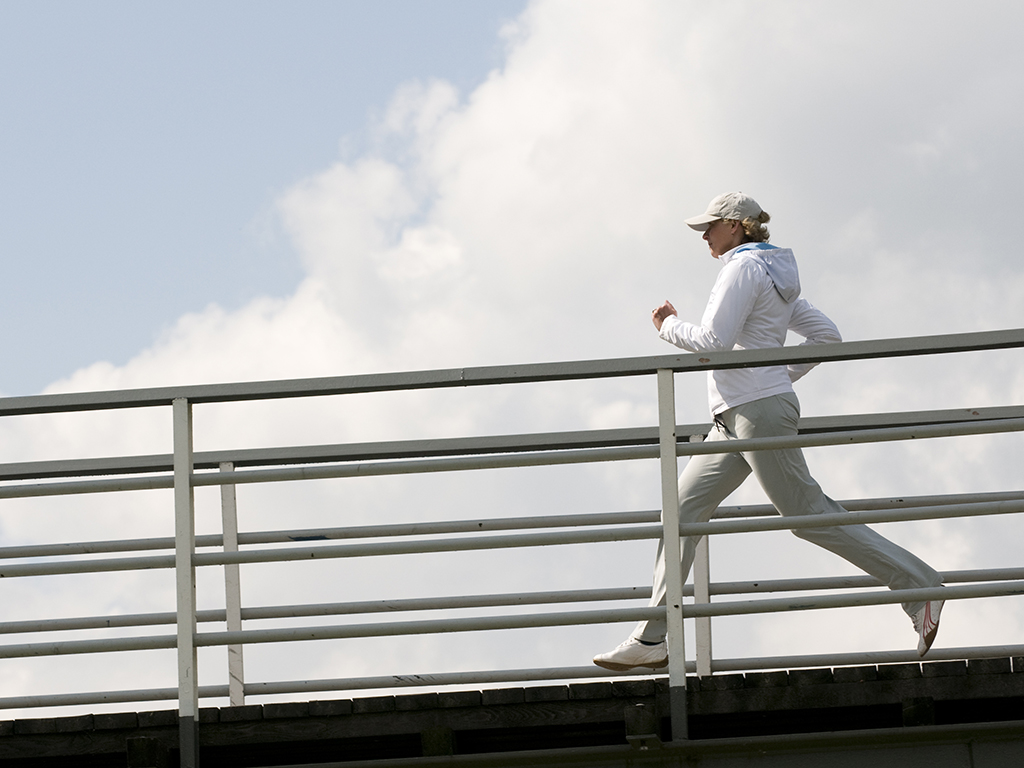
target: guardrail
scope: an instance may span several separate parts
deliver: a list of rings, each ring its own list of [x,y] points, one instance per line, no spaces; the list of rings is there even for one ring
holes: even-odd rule
[[[60,639],[0,645],[0,659],[175,648],[178,687],[0,698],[0,709],[178,700],[182,765],[198,764],[197,718],[200,698],[227,696],[235,706],[246,696],[604,677],[608,674],[591,666],[276,682],[245,682],[241,649],[249,644],[638,621],[665,614],[665,608],[598,606],[602,603],[649,598],[649,589],[635,587],[260,607],[241,605],[238,566],[243,563],[300,561],[624,541],[665,538],[670,606],[683,606],[684,593],[694,599],[681,610],[669,609],[670,683],[674,735],[685,738],[685,674],[917,660],[913,651],[716,660],[711,653],[711,618],[719,616],[896,603],[937,598],[939,590],[863,591],[879,584],[870,577],[786,579],[751,583],[710,583],[706,537],[698,550],[693,587],[684,587],[679,572],[680,537],[1024,512],[1024,491],[841,502],[851,514],[781,519],[770,506],[722,507],[710,523],[679,526],[676,496],[677,457],[713,452],[834,445],[1024,431],[1024,406],[802,419],[798,436],[703,444],[709,424],[676,425],[673,375],[719,368],[895,357],[1024,347],[1024,329],[778,349],[279,381],[21,397],[0,399],[0,416],[165,407],[172,412],[173,442],[171,454],[0,464],[0,499],[173,488],[174,537],[0,547],[0,575],[6,579],[152,569],[176,569],[176,612],[0,622],[0,635],[18,635],[118,628],[150,628],[152,633],[88,639]],[[203,452],[193,451],[192,405],[410,390],[609,378],[652,375],[658,380],[658,427]],[[234,488],[240,484],[633,460],[660,460],[662,484],[662,510],[253,532],[238,532]],[[1024,568],[947,572],[941,597],[951,600],[1024,594]],[[373,622],[378,613],[558,605],[585,605],[572,610]],[[224,534],[196,536],[194,488],[220,486]],[[224,568],[227,598],[225,610],[197,610],[196,568]],[[229,685],[200,686],[197,677],[197,648],[228,647]],[[933,650],[929,659],[1024,654],[1024,646]],[[697,658],[686,661],[682,615],[695,620]],[[244,622],[305,619],[299,626],[247,629]],[[370,616],[364,623],[315,625],[314,617]],[[749,599],[711,602],[711,596],[742,595]],[[225,623],[226,631],[197,630],[207,623]],[[801,596],[766,598],[759,595],[791,592]]]

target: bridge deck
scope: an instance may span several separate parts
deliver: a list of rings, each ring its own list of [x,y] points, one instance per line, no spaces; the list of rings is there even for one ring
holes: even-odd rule
[[[756,765],[814,765],[813,756],[860,753],[862,758],[841,765],[916,765],[907,755],[926,756],[931,768],[1024,766],[1024,657],[711,676],[688,680],[689,742],[672,742],[667,715],[668,687],[663,678],[475,691],[458,691],[205,709],[201,711],[200,738],[203,764],[219,768],[306,764],[426,764],[463,765],[568,764],[593,765],[681,765],[697,757],[707,766],[727,765],[744,755]],[[8,768],[128,766],[138,768],[177,765],[177,712],[167,710],[0,722],[0,765]]]

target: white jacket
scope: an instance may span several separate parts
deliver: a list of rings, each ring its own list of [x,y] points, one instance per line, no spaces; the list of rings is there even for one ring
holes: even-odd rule
[[[660,330],[661,338],[694,353],[717,351],[782,347],[790,330],[805,338],[804,344],[841,342],[840,332],[832,321],[804,299],[800,299],[799,273],[792,250],[763,243],[746,243],[722,255],[722,267],[699,325],[683,322],[673,315],[666,318]],[[766,397],[793,391],[792,383],[808,372],[815,364],[732,369],[709,371],[708,383],[711,412],[716,415],[729,408]]]

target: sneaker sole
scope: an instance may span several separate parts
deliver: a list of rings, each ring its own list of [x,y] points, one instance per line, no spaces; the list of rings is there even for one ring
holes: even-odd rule
[[[613,671],[625,671],[642,668],[655,669],[660,669],[668,666],[668,660],[657,661],[634,665],[623,664],[607,661],[600,661],[594,658],[594,664],[605,669]]]

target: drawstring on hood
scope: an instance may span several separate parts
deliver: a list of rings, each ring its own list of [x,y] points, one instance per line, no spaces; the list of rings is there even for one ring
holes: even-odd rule
[[[801,290],[797,264],[792,250],[788,248],[779,248],[767,243],[745,243],[719,257],[724,265],[741,254],[759,264],[764,268],[780,295],[787,303],[791,303],[799,297]]]

